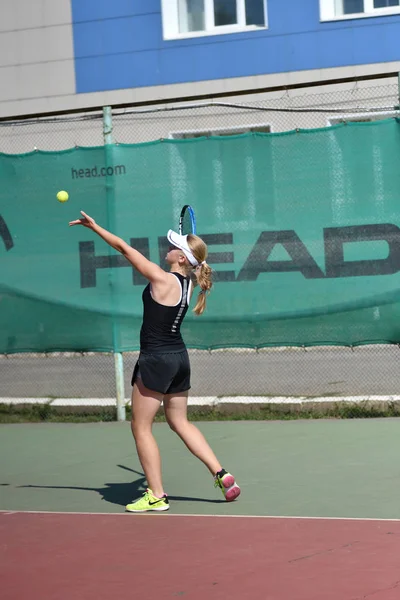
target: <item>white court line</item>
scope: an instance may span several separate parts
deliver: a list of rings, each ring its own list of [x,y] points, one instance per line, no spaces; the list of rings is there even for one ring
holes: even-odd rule
[[[168,511],[136,513],[123,512],[119,513],[87,512],[37,511],[22,511],[0,510],[0,515],[36,514],[52,515],[105,516],[115,516],[131,518],[134,516],[152,516],[156,514],[167,514],[171,517],[192,517],[215,518],[232,518],[255,519],[306,520],[314,520],[351,521],[384,522],[400,522],[400,518],[384,518],[362,517],[343,517],[299,516],[255,515],[237,515],[200,514],[190,513],[186,514],[180,513],[171,513]]]

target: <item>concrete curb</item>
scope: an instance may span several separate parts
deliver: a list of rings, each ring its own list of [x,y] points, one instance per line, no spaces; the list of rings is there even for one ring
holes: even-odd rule
[[[211,408],[228,405],[247,406],[255,407],[260,406],[297,405],[301,406],[318,405],[334,405],[346,403],[359,404],[385,404],[400,403],[400,395],[379,395],[366,396],[339,396],[307,397],[303,396],[297,397],[291,397],[247,396],[219,396],[189,397],[188,405],[191,407],[207,407]],[[52,398],[46,397],[34,398],[0,398],[0,405],[13,406],[42,405],[48,405],[52,407],[68,407],[72,408],[95,407],[112,407],[116,406],[116,398]],[[126,397],[126,404],[129,405],[130,399]]]

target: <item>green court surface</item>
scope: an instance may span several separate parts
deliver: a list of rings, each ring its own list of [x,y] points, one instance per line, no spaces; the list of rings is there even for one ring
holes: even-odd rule
[[[196,423],[207,438],[225,468],[234,472],[243,493],[235,503],[225,503],[219,490],[214,489],[212,479],[205,467],[189,453],[178,437],[163,423],[155,424],[154,430],[163,458],[164,486],[170,497],[171,507],[169,514],[249,515],[395,519],[400,518],[400,440],[398,419],[372,419],[368,420],[318,420]],[[125,504],[142,493],[145,484],[128,423],[97,423],[93,424],[24,424],[0,426],[0,449],[2,457],[0,476],[0,509],[4,511],[33,511],[123,513]]]

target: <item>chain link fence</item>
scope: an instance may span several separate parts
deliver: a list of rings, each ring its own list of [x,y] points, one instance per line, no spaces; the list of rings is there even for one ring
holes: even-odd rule
[[[234,135],[251,131],[272,132],[283,132],[301,128],[310,129],[324,127],[345,121],[367,121],[399,116],[399,84],[395,77],[387,79],[345,83],[314,88],[303,88],[222,99],[211,102],[179,102],[139,108],[113,109],[113,138],[116,143],[139,143],[163,139],[182,139],[201,136],[224,135]],[[104,143],[102,110],[87,113],[0,122],[0,152],[12,154],[30,152],[36,149],[53,151],[66,149],[76,146],[100,146]]]
[[[328,415],[333,406],[345,403],[348,407],[347,416],[391,414],[397,414],[400,397],[398,390],[399,346],[394,344],[350,347],[291,347],[255,349],[232,349],[208,351],[189,350],[192,367],[192,385],[190,403],[193,410],[225,408],[233,414],[253,414],[255,406],[266,406],[296,414],[300,410],[314,410],[318,404],[317,414]],[[2,397],[0,401],[3,405],[12,405],[16,411],[29,404],[46,405],[57,412],[65,415],[71,413],[89,414],[101,411],[111,419],[116,417],[114,356],[104,353],[55,353],[46,355],[32,354],[0,356],[0,365]],[[128,412],[130,397],[130,379],[138,353],[124,353],[124,379]],[[360,413],[360,405],[366,410]]]
[[[345,347],[238,349],[207,351],[191,350],[192,378],[191,403],[195,406],[216,406],[224,402],[229,406],[285,404],[289,407],[309,401],[325,402],[329,400],[382,402],[397,413],[399,346],[394,344]],[[399,116],[399,87],[397,77],[384,79],[350,82],[314,88],[303,88],[222,99],[211,102],[179,102],[149,107],[118,109],[113,110],[113,140],[117,143],[137,143],[169,138],[182,139],[201,136],[234,135],[251,131],[280,132],[303,128],[310,129],[324,127],[345,121],[367,121]],[[90,407],[115,407],[116,381],[113,355],[97,353],[80,354],[65,353],[48,355],[26,354],[0,357],[0,403],[17,406],[35,402],[67,412],[81,405],[90,412]],[[0,152],[11,154],[42,150],[60,150],[78,146],[103,146],[103,113],[94,112],[0,123]],[[128,404],[130,393],[130,378],[138,353],[124,353],[125,398]],[[359,405],[353,407],[347,416],[360,416]],[[375,410],[370,415],[381,414]]]

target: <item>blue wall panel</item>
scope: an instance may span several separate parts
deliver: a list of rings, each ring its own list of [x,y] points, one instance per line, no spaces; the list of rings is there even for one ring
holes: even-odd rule
[[[74,25],[74,37],[75,57],[79,58],[91,56],[112,55],[117,55],[122,53],[135,52],[158,49],[161,36],[161,26],[160,15],[154,13],[149,15],[130,16],[111,19],[83,22]]]
[[[109,19],[119,17],[131,16],[143,14],[160,13],[160,0],[71,0],[73,15],[73,19],[74,23],[86,21],[92,21],[102,19]]]
[[[77,93],[199,81],[356,65],[400,60],[399,42],[400,38],[400,15],[320,23],[319,18],[319,1],[267,0],[269,29],[230,34],[164,41],[162,37],[161,0],[109,0],[72,0],[76,82]]]
[[[318,56],[318,64],[321,65],[320,68],[327,68],[330,66],[343,66],[355,64],[354,51],[354,32],[352,28],[346,27],[339,32],[335,29],[328,30],[323,32],[319,32],[317,40]],[[370,60],[360,61],[360,64],[371,62]]]

